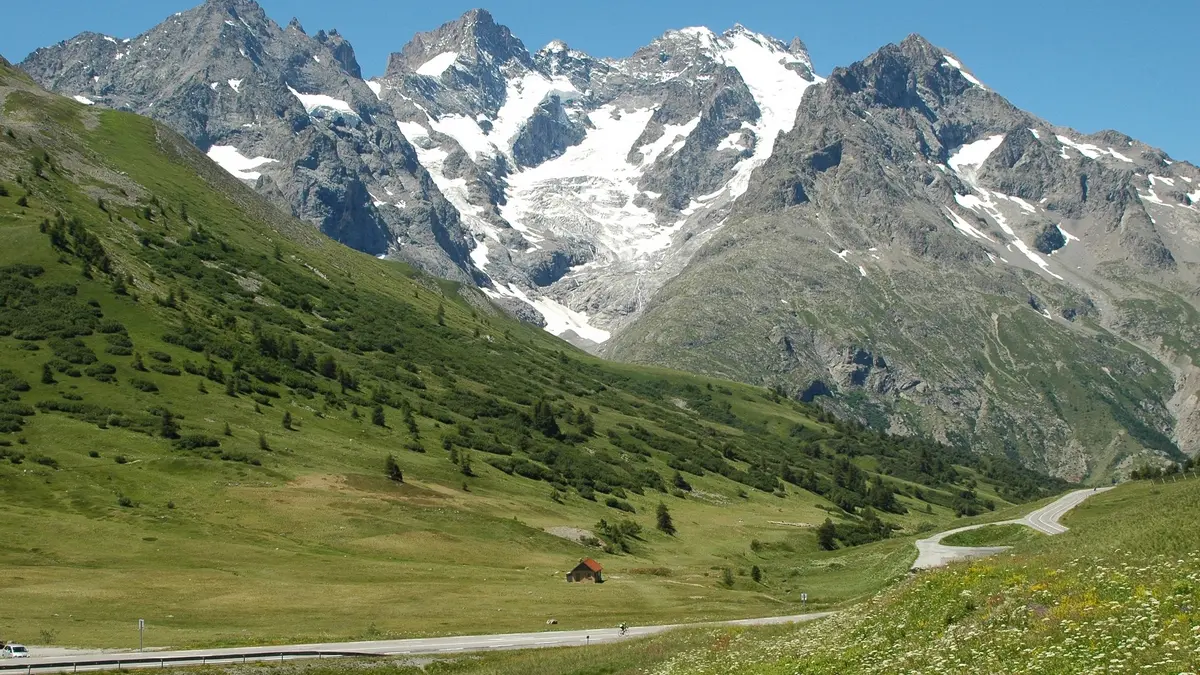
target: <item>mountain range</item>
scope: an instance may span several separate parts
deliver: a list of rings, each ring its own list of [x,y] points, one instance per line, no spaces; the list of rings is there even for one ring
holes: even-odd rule
[[[164,122],[270,201],[355,249],[412,263],[434,274],[474,285],[515,315],[607,358],[671,366],[773,387],[892,433],[925,434],[958,447],[1005,454],[1055,475],[1079,481],[1200,452],[1200,169],[1114,131],[1086,135],[1023,112],[981,81],[951,53],[915,35],[822,77],[799,39],[786,43],[739,26],[718,34],[704,27],[670,31],[626,59],[596,59],[557,40],[534,52],[484,10],[474,10],[432,32],[419,34],[390,57],[384,76],[365,81],[351,45],[333,29],[309,35],[296,19],[281,27],[251,0],[212,0],[131,39],[88,33],[31,54],[20,66],[44,86],[82,103],[135,111]]]

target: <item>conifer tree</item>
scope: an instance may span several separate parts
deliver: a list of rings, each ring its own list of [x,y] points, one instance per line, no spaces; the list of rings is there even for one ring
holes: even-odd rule
[[[677,533],[672,518],[666,505],[660,502],[657,507],[656,517],[658,521],[656,525],[657,529],[668,535],[673,536]]]

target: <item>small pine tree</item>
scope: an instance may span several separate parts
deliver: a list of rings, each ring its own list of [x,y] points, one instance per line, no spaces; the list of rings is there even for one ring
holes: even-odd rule
[[[233,376],[227,378],[225,382],[225,391],[226,395],[232,397],[237,397],[237,392],[236,385]]]
[[[382,405],[376,405],[372,412],[372,423],[377,426],[382,427],[386,427],[386,417]]]
[[[722,569],[721,582],[722,585],[727,588],[732,588],[734,584],[734,577],[731,568],[726,567]]]
[[[132,368],[138,371],[143,372],[147,371],[143,363],[140,353],[135,352],[133,356]]]
[[[459,461],[460,472],[465,476],[471,477],[475,476],[472,467],[470,453],[465,450],[460,454]]]
[[[534,428],[542,432],[545,437],[552,438],[558,438],[561,434],[552,407],[545,399],[539,399],[534,406],[533,424]]]
[[[197,389],[199,393],[204,394],[208,393],[204,380],[199,380],[198,383]]]
[[[258,445],[260,450],[267,451],[271,450],[267,439],[264,433],[259,432],[258,439]]]
[[[686,480],[679,471],[676,471],[672,479],[672,484],[678,489],[687,492],[691,492],[692,487]]]
[[[827,518],[821,526],[817,530],[817,538],[819,546],[825,550],[834,550],[836,547],[836,528],[831,519]]]
[[[443,305],[440,302],[437,308],[436,318],[438,326],[445,326],[445,310]]]
[[[586,437],[590,437],[595,435],[595,427],[594,420],[590,414],[586,413],[581,413],[578,417],[578,425],[581,434]]]
[[[360,414],[357,408],[358,407],[353,407],[351,413],[351,418],[355,420],[359,420],[360,418]]]
[[[292,417],[290,411],[285,411],[283,416],[282,423],[283,428],[288,430],[292,430]]]
[[[752,580],[756,583],[762,583],[762,571],[757,565],[753,565],[751,569],[751,576]]]
[[[17,206],[23,208],[28,207],[28,200],[26,195],[23,195],[17,199]]]
[[[168,410],[164,410],[161,417],[161,437],[169,439],[179,439],[179,431],[178,424],[175,422],[173,414]]]
[[[56,383],[53,373],[49,363],[43,363],[41,379],[42,384],[50,385]]]
[[[232,437],[232,431],[231,427],[228,422],[224,422],[223,435],[228,437]]]
[[[666,505],[660,502],[657,507],[657,514],[656,512],[657,521],[656,525],[657,529],[666,534],[672,536],[676,535],[676,530],[672,518]]]
[[[388,479],[396,482],[403,483],[403,474],[394,456],[390,454],[386,457],[385,466],[385,473]]]
[[[331,355],[324,355],[318,363],[318,372],[324,377],[330,379],[337,379],[338,367],[335,358]]]

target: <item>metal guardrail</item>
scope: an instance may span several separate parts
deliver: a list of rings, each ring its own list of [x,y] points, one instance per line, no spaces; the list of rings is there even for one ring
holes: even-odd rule
[[[311,650],[285,650],[280,651],[233,653],[198,655],[159,656],[83,657],[35,663],[26,662],[21,664],[15,659],[0,661],[0,673],[24,673],[28,675],[40,672],[77,672],[81,669],[88,670],[147,668],[158,667],[162,670],[167,665],[204,665],[220,663],[246,663],[252,661],[284,660],[288,658],[347,658],[380,656],[372,653]]]

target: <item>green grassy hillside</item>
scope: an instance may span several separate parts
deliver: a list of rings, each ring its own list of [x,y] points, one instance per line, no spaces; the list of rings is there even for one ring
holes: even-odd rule
[[[1200,560],[1192,525],[1200,515],[1200,479],[1170,483],[1134,482],[1088,500],[1066,516],[1067,534],[1019,542],[1011,553],[922,574],[832,618],[798,628],[755,630],[715,629],[680,636],[686,646],[677,652],[661,646],[657,655],[641,646],[637,668],[622,666],[604,672],[650,672],[658,674],[907,673],[1187,673],[1200,669]],[[628,664],[630,645],[610,653],[600,650],[592,654],[592,663]],[[462,666],[460,672],[539,672],[535,668],[476,670]]]
[[[942,543],[949,546],[961,546],[965,547],[982,546],[1005,546],[1042,537],[1041,533],[1023,525],[1015,524],[991,526],[967,531],[951,535],[942,539]]]
[[[1063,486],[1007,461],[871,432],[762,389],[674,372],[602,362],[493,309],[481,294],[347,249],[273,210],[175,134],[141,117],[91,108],[48,94],[0,63],[0,567],[0,637],[36,644],[129,646],[138,617],[148,620],[147,645],[182,645],[538,629],[554,617],[562,627],[697,620],[792,612],[804,591],[818,607],[866,596],[907,567],[912,552],[899,539],[856,545],[1051,494]],[[561,575],[584,555],[601,560],[611,581],[600,586],[567,585]],[[836,551],[819,548],[814,528],[828,517],[837,524]],[[676,533],[659,531],[659,504],[667,508]],[[401,475],[385,475],[389,454]],[[584,535],[582,543],[549,533]]]
[[[1200,479],[1186,482],[1128,484],[1084,502],[1066,517],[1069,533],[1019,543],[1010,554],[922,574],[832,618],[799,627],[731,628],[694,628],[597,647],[514,652],[462,657],[417,667],[381,659],[348,665],[310,662],[301,666],[209,667],[206,672],[228,674],[285,672],[318,675],[353,672],[360,666],[382,675],[564,675],[571,674],[652,675],[912,673],[1060,674],[1075,673],[1194,673],[1200,665],[1200,560],[1189,524],[1200,517]]]

